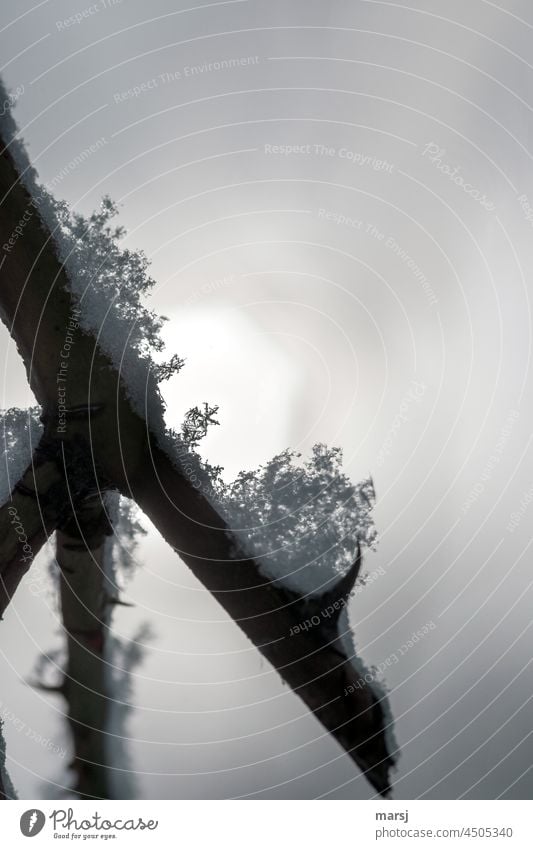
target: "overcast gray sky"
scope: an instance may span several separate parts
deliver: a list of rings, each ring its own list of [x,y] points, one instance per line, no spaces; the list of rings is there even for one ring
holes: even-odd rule
[[[351,603],[350,613],[359,652],[368,664],[391,663],[386,678],[403,753],[395,783],[397,798],[531,798],[531,556],[532,434],[530,269],[533,261],[532,92],[533,13],[527,0],[507,0],[504,8],[486,0],[414,0],[409,5],[379,0],[241,0],[218,3],[122,0],[22,2],[0,11],[4,83],[19,95],[14,113],[42,179],[80,211],[89,212],[106,192],[121,203],[128,245],[147,251],[157,283],[151,304],[170,318],[165,332],[170,351],[187,357],[187,368],[167,386],[169,424],[178,424],[185,409],[203,400],[220,404],[221,425],[206,439],[204,452],[232,476],[290,445],[305,452],[318,440],[341,446],[352,478],[374,475],[379,548],[365,563],[386,572]],[[145,797],[368,798],[372,792],[350,762],[152,530],[139,549],[139,568],[126,593],[137,606],[116,614],[116,631],[127,638],[146,620],[154,633],[131,685],[135,708],[126,719],[128,760],[116,766],[138,772],[134,793]],[[59,701],[29,690],[24,683],[37,653],[55,647],[55,612],[49,596],[33,597],[23,585],[2,626],[2,702],[19,716],[35,716],[53,740],[63,741]],[[12,775],[22,796],[36,798],[65,781],[64,764],[6,723]],[[31,404],[19,356],[2,326],[0,340],[5,357],[1,406]],[[430,621],[437,628],[399,656],[410,635]],[[69,165],[90,146],[81,166]]]

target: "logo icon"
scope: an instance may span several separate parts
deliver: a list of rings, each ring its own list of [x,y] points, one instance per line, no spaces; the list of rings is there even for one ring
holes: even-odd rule
[[[40,833],[44,826],[46,821],[45,813],[37,809],[31,809],[22,814],[20,821],[20,828],[23,835],[27,837],[33,837]]]

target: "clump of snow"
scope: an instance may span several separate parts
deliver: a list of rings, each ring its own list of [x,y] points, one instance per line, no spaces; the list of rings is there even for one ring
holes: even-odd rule
[[[372,515],[375,498],[373,483],[370,477],[354,485],[342,469],[342,449],[319,444],[315,445],[309,458],[303,461],[301,454],[287,449],[256,470],[241,472],[233,483],[224,481],[222,468],[203,461],[196,449],[211,425],[219,425],[216,416],[218,408],[205,404],[188,411],[179,433],[169,431],[166,436],[166,450],[193,483],[218,509],[239,543],[243,553],[257,561],[261,570],[266,576],[303,595],[319,595],[330,587],[332,579],[337,579],[347,571],[354,561],[358,542],[363,546],[375,548],[377,535]]]
[[[184,364],[177,356],[167,364],[155,364],[151,353],[160,352],[164,346],[160,333],[164,320],[146,307],[143,300],[156,283],[148,274],[149,261],[142,251],[132,251],[119,246],[126,234],[123,227],[110,225],[118,213],[118,206],[108,197],[104,197],[99,210],[86,217],[71,210],[67,203],[56,199],[39,183],[37,172],[32,166],[10,110],[6,109],[0,120],[0,136],[11,154],[22,182],[32,198],[32,202],[51,234],[60,260],[64,264],[72,292],[81,309],[80,327],[97,337],[100,345],[122,377],[130,402],[139,415],[148,417],[155,428],[161,429],[164,407],[157,385],[158,379],[165,379]],[[8,96],[0,81],[0,101],[7,102]]]
[[[25,411],[15,408],[11,408],[0,412],[0,437],[3,455],[0,465],[0,506],[6,503],[15,484],[19,481],[31,462],[33,453],[40,439],[43,429],[39,420],[40,408],[31,408]]]
[[[233,482],[224,481],[222,468],[203,461],[196,449],[210,424],[219,424],[214,418],[218,408],[204,405],[204,409],[197,407],[187,413],[180,433],[167,433],[166,450],[193,483],[220,512],[237,540],[243,554],[256,560],[264,575],[290,589],[305,595],[321,595],[353,565],[358,545],[374,548],[377,542],[377,533],[371,514],[376,498],[371,478],[353,484],[342,469],[342,450],[321,444],[315,445],[309,459],[302,461],[301,454],[287,449],[256,470],[242,471]]]
[[[373,694],[379,703],[383,714],[383,722],[385,739],[387,750],[396,760],[399,751],[399,747],[395,735],[394,721],[389,696],[389,692],[385,680],[379,677],[377,669],[373,667],[368,667],[357,653],[352,629],[350,628],[348,607],[344,607],[340,614],[337,626],[342,652],[350,663],[357,675],[356,686],[360,689],[365,686],[371,686]]]
[[[373,485],[370,479],[354,485],[342,470],[342,451],[319,444],[314,446],[311,457],[302,463],[300,454],[286,450],[255,471],[241,473],[233,483],[222,488],[220,503],[224,516],[245,550],[260,563],[263,574],[304,595],[318,595],[331,588],[331,581],[346,572],[354,562],[358,542],[369,547],[375,544],[377,536],[371,515],[374,499]]]

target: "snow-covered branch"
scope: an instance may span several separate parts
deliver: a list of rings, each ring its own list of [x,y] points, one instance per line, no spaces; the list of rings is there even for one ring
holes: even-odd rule
[[[202,461],[195,449],[217,408],[205,407],[202,416],[191,416],[180,436],[167,431],[151,351],[158,349],[158,319],[142,307],[140,296],[149,284],[144,259],[118,248],[121,233],[107,224],[116,211],[109,200],[90,220],[75,216],[41,189],[17,137],[16,127],[7,121],[0,129],[8,146],[0,154],[0,244],[7,246],[0,264],[0,312],[24,360],[30,384],[41,407],[47,438],[48,460],[62,490],[74,491],[73,508],[92,493],[113,489],[133,499],[242,630],[365,773],[377,791],[386,795],[395,752],[385,733],[390,724],[384,693],[361,681],[361,671],[351,645],[341,639],[341,618],[346,629],[347,586],[354,581],[360,566],[358,543],[373,544],[374,533],[369,511],[373,497],[371,481],[354,487],[340,471],[340,455],[319,445],[307,466],[298,467],[289,451],[254,473],[244,473],[232,486],[223,482],[219,470]],[[12,530],[7,528],[2,539],[16,551]],[[34,506],[33,495],[16,491],[14,496]]]

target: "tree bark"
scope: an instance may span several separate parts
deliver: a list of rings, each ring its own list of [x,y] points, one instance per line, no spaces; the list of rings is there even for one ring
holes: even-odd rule
[[[77,775],[77,792],[84,798],[109,798],[109,778],[105,744],[106,738],[109,697],[107,682],[106,640],[109,624],[109,601],[107,586],[105,543],[110,530],[105,507],[98,498],[94,498],[75,513],[64,528],[56,534],[57,561],[60,568],[60,592],[62,616],[67,645],[67,662],[63,690],[68,708],[68,719],[72,734],[75,757],[72,765]]]
[[[363,771],[377,790],[385,796],[390,792],[389,773],[395,759],[388,749],[384,732],[385,718],[383,710],[371,687],[317,627],[303,630],[297,628],[307,617],[305,601],[268,580],[261,572],[256,562],[239,554],[238,545],[230,530],[205,497],[185,478],[160,449],[153,445],[142,484],[132,491],[138,504],[203,585],[209,590],[246,635]]]
[[[61,501],[58,490],[64,483],[55,462],[43,462],[30,465],[21,479],[16,484],[8,502],[0,507],[0,617],[1,619],[17,587],[44,543],[54,531],[57,526],[65,501]]]
[[[17,797],[9,776],[6,764],[5,739],[3,733],[3,722],[0,718],[0,800],[16,799]]]

